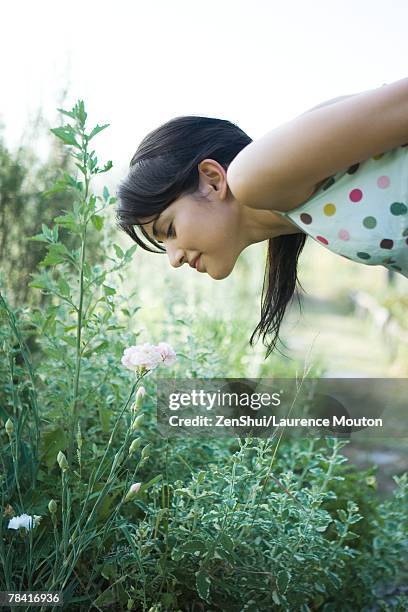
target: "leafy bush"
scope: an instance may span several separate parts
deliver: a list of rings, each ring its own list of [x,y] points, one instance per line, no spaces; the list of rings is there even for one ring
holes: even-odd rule
[[[92,176],[110,170],[110,162],[101,168],[89,143],[106,125],[86,131],[86,111],[80,100],[71,111],[61,111],[71,122],[53,132],[69,147],[79,171],[79,178],[65,172],[51,191],[70,191],[73,208],[56,217],[52,228],[45,224],[33,239],[44,243],[48,251],[30,285],[49,296],[48,308],[11,308],[5,296],[0,296],[0,341],[6,359],[0,362],[0,480],[2,519],[0,523],[0,590],[64,591],[64,610],[112,609],[157,610],[370,610],[374,604],[391,610],[381,593],[403,575],[407,546],[407,476],[397,478],[393,496],[381,503],[376,495],[374,470],[362,472],[348,466],[341,452],[346,442],[330,438],[286,441],[275,436],[266,440],[246,438],[161,438],[155,423],[155,379],[152,372],[141,370],[133,380],[120,362],[124,347],[137,343],[143,332],[136,327],[139,305],[131,305],[137,296],[120,296],[118,286],[135,250],[102,243],[106,265],[90,265],[86,258],[89,233],[102,231],[115,200],[105,187],[100,197],[90,190]],[[190,377],[245,376],[244,354],[238,321],[227,328],[224,322],[208,318],[204,329],[186,317],[176,319],[171,312],[164,322],[165,338],[181,349],[171,376]],[[28,528],[10,529],[10,520],[26,514],[34,518]],[[71,249],[61,240],[60,227],[65,228],[77,242]],[[403,595],[395,595],[392,609],[405,609]],[[26,344],[30,337],[38,348],[34,360]],[[285,369],[274,356],[270,361],[276,373]],[[144,397],[140,390],[142,379],[148,393]]]

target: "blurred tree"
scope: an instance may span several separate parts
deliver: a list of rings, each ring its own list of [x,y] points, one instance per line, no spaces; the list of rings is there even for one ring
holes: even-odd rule
[[[15,307],[22,304],[33,305],[43,305],[47,298],[37,290],[27,286],[31,279],[30,274],[35,271],[39,262],[44,258],[46,250],[44,243],[28,240],[29,237],[39,233],[42,224],[51,225],[54,217],[71,207],[71,195],[64,192],[54,194],[49,198],[44,197],[43,192],[50,189],[63,172],[69,169],[70,161],[66,147],[49,132],[50,127],[43,117],[40,110],[25,131],[22,142],[15,152],[10,151],[4,143],[3,126],[0,125],[0,284],[4,289],[10,304]],[[48,146],[48,157],[42,161],[37,151],[37,146],[41,141],[41,137]],[[96,232],[92,232],[88,242],[90,253],[99,251],[91,247],[101,239]],[[67,245],[75,247],[76,237],[72,234],[65,237]],[[64,236],[66,230],[60,227],[60,235]],[[60,115],[59,121],[60,125],[64,123]]]

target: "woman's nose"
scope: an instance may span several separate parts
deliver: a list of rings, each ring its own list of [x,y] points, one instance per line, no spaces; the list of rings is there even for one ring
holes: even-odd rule
[[[168,255],[171,265],[176,268],[179,267],[188,260],[185,257],[184,251],[180,249],[176,249],[173,251],[168,250]]]

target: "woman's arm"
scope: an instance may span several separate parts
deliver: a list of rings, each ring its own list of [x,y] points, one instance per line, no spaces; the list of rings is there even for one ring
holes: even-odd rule
[[[301,115],[300,116],[315,110],[322,107],[327,106],[354,96],[360,94],[354,94],[350,95],[346,95],[337,97],[324,102],[319,104],[319,105],[313,107]]]
[[[408,142],[408,77],[396,82],[352,96],[321,108],[314,109],[277,128],[245,147],[232,161],[227,172],[227,180],[233,195],[244,205],[255,208],[283,211],[290,210],[308,199],[319,182],[337,172],[382,152],[392,149]]]

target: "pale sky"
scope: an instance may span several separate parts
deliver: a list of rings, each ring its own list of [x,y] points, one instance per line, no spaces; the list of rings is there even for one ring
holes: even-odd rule
[[[101,158],[113,160],[114,170],[109,174],[111,181],[121,177],[140,141],[146,133],[172,117],[184,114],[199,114],[229,119],[235,122],[254,139],[323,101],[337,96],[361,92],[407,77],[408,39],[408,3],[404,0],[273,0],[208,0],[204,2],[191,0],[108,1],[102,0],[38,1],[11,0],[2,3],[2,33],[0,41],[2,64],[2,91],[0,105],[0,119],[5,125],[5,142],[13,149],[21,140],[28,120],[40,107],[51,125],[56,125],[59,92],[66,87],[68,91],[65,107],[70,109],[78,98],[84,99],[92,123],[110,123],[111,127],[94,140]]]

